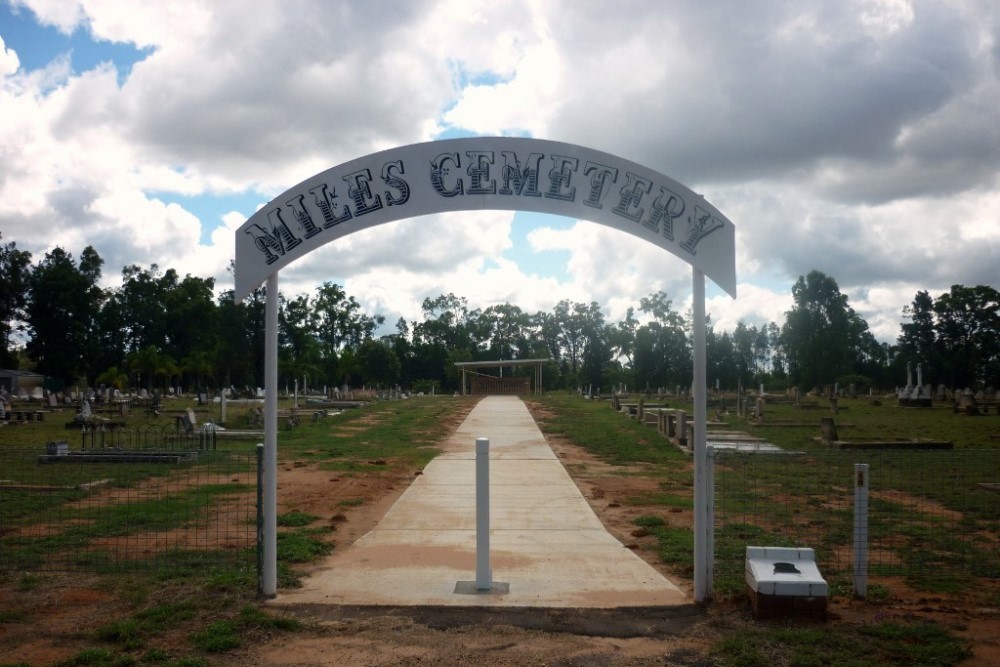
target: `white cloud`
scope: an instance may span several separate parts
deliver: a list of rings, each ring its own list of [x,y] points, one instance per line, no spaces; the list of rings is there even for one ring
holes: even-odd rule
[[[681,0],[662,6],[642,0],[566,4],[534,1],[399,0],[382,2],[214,2],[120,3],[107,0],[25,0],[14,7],[67,34],[80,31],[100,40],[149,49],[125,76],[110,64],[75,73],[67,55],[54,54],[45,68],[25,72],[15,52],[0,43],[0,232],[36,254],[58,244],[77,254],[91,242],[106,260],[105,275],[115,275],[124,263],[156,263],[231,284],[226,272],[236,227],[251,211],[233,211],[222,220],[198,219],[170,198],[244,194],[266,200],[319,171],[377,150],[431,139],[447,128],[486,134],[521,133],[594,147],[645,164],[699,190],[736,224],[739,298],[713,297],[708,304],[717,328],[782,320],[793,280],[815,268],[835,278],[881,339],[895,339],[899,312],[918,289],[944,290],[953,283],[997,285],[1000,228],[1000,11],[992,0],[937,1],[871,0],[728,4]],[[566,253],[558,278],[542,278],[502,257],[514,241],[509,212],[407,220],[342,239],[282,272],[290,294],[329,279],[341,281],[364,305],[415,319],[423,297],[453,292],[485,306],[491,301],[513,301],[527,311],[549,308],[561,299],[601,303],[612,321],[648,294],[665,290],[679,309],[690,301],[690,270],[683,261],[624,234],[582,221],[565,229],[542,227],[529,234],[529,251]]]
[[[7,48],[1,34],[0,36],[0,78],[6,77],[15,73],[20,66],[20,62],[16,53],[12,50]]]

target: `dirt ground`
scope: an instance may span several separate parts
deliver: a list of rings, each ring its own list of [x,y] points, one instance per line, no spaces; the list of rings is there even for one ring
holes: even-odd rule
[[[295,667],[400,665],[597,667],[650,665],[695,667],[715,665],[709,649],[718,640],[754,623],[747,600],[725,600],[703,607],[692,605],[674,609],[592,610],[331,607],[291,609],[291,613],[308,623],[305,630],[289,633],[256,633],[251,644],[208,660],[213,665]],[[54,665],[80,652],[82,628],[92,628],[125,616],[121,584],[116,591],[105,590],[88,574],[49,578],[40,591],[18,590],[14,581],[0,581],[0,616],[7,605],[28,610],[31,622],[0,622],[0,665],[23,662],[35,667]],[[331,533],[336,549],[345,549],[374,526],[420,471],[391,469],[362,475],[333,474],[302,461],[286,461],[279,477],[279,504],[282,512],[297,510],[318,516],[335,530]],[[826,624],[936,621],[968,641],[975,655],[964,664],[970,667],[1000,666],[1000,610],[970,608],[960,600],[912,593],[900,582],[889,582],[894,599],[877,605],[840,598],[833,601]],[[636,528],[631,519],[651,511],[626,499],[659,490],[658,482],[638,467],[627,476],[566,441],[548,440],[609,532],[690,594],[692,585],[658,561],[655,538]],[[689,510],[654,508],[671,525],[690,526],[693,519]],[[796,621],[795,625],[823,625],[823,621]]]

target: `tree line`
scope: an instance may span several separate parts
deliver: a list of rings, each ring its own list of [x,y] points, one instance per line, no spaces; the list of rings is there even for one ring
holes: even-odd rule
[[[597,390],[622,385],[640,391],[690,386],[693,367],[691,313],[679,313],[669,295],[660,291],[644,297],[618,322],[608,322],[599,303],[560,301],[551,311],[530,313],[511,303],[471,309],[466,298],[450,293],[423,300],[421,321],[397,320],[394,333],[384,334],[384,316],[367,313],[341,286],[327,281],[308,294],[279,295],[279,383],[305,382],[311,388],[342,385],[401,386],[412,391],[454,391],[461,381],[453,363],[464,361],[549,358],[544,374],[546,389],[585,387]],[[0,368],[31,370],[46,375],[52,385],[104,385],[127,389],[176,387],[204,391],[227,387],[258,387],[263,381],[265,288],[258,288],[242,303],[235,303],[232,290],[216,295],[214,279],[178,274],[173,268],[124,266],[119,287],[99,288],[104,262],[93,247],[87,246],[78,258],[58,246],[36,262],[12,242],[0,245]],[[798,279],[792,289],[793,304],[782,322],[758,326],[739,322],[733,331],[718,331],[707,322],[707,370],[710,385],[728,390],[765,384],[771,391],[797,386],[806,390],[836,383],[883,390],[905,383],[906,362],[923,364],[925,381],[954,387],[1000,387],[1000,292],[989,286],[955,286],[937,298],[922,290],[903,311],[900,335],[894,345],[878,341],[831,277],[816,270]]]

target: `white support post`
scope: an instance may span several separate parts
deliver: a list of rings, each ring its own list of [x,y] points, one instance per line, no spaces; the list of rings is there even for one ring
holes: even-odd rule
[[[707,472],[706,421],[707,404],[706,371],[705,277],[704,273],[693,267],[693,362],[693,440],[692,447],[694,462],[694,501],[695,505],[694,526],[694,597],[697,602],[705,602],[712,597],[712,572],[714,557],[711,548],[713,544],[708,535],[713,528],[710,519],[709,495],[712,490],[708,487]]]
[[[277,272],[269,277],[266,284],[265,323],[265,373],[264,436],[264,483],[263,506],[264,511],[262,548],[263,552],[262,594],[266,597],[276,596],[277,580],[276,536],[277,530],[277,431],[278,359],[278,277]]]
[[[855,464],[854,469],[855,480],[854,511],[853,587],[855,597],[865,599],[867,592],[868,546],[869,475],[869,464]]]
[[[480,591],[489,591],[492,586],[492,574],[490,560],[490,529],[489,506],[490,499],[489,486],[489,448],[490,442],[488,438],[476,438],[476,589]]]
[[[714,517],[715,495],[715,457],[716,451],[714,447],[706,444],[705,467],[705,478],[706,528],[705,532],[706,552],[709,557],[706,573],[706,589],[708,593],[708,598],[711,598],[713,589],[714,567]]]

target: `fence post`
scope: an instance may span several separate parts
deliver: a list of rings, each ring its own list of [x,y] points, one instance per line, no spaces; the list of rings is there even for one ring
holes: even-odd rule
[[[866,598],[867,588],[868,553],[868,521],[869,499],[869,464],[855,464],[854,469],[855,484],[854,507],[853,591],[855,596],[862,599]]]

